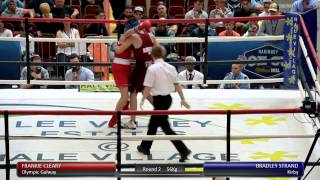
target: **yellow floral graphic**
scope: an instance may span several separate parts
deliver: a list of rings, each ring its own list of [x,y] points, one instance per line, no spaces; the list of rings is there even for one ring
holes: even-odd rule
[[[263,138],[259,139],[261,138],[257,139],[247,139],[235,140],[233,141],[238,141],[242,144],[254,144],[260,142],[267,142],[271,139]]]
[[[277,125],[278,123],[286,121],[286,119],[284,118],[275,118],[271,116],[262,116],[261,119],[252,119],[254,118],[247,119],[245,120],[247,125],[251,125],[253,126],[263,124],[270,126]]]
[[[218,104],[213,104],[213,105],[209,107],[209,109],[213,109],[226,110],[230,110],[245,109],[250,109],[243,104],[235,103],[236,104],[227,105],[220,103],[216,103]]]
[[[294,154],[288,154],[287,152],[283,151],[275,151],[274,153],[268,154],[270,153],[261,152],[257,152],[253,154],[250,158],[256,160],[266,159],[270,159],[272,161],[282,161],[286,160],[286,158],[292,159],[293,158],[298,158],[298,155]]]

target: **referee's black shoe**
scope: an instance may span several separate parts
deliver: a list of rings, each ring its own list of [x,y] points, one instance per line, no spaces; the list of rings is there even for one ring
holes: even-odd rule
[[[183,153],[179,154],[181,155],[181,159],[180,157],[179,162],[184,162],[189,158],[187,157],[191,154],[191,150],[187,149],[187,151]]]
[[[138,144],[137,149],[139,152],[144,154],[145,155],[150,155],[150,150],[148,150],[143,148],[139,145]]]

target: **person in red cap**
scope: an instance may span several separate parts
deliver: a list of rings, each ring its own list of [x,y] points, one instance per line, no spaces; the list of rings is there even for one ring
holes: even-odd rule
[[[121,46],[116,46],[114,49],[116,53],[122,53],[127,49],[132,46],[133,48],[133,54],[136,61],[136,65],[131,75],[131,83],[129,87],[130,97],[130,110],[137,110],[137,93],[142,91],[144,87],[143,83],[146,71],[148,66],[152,61],[151,53],[152,47],[158,44],[154,36],[150,32],[151,25],[150,21],[144,21],[134,28],[127,31],[122,37],[124,40]],[[124,127],[131,129],[135,129],[136,127],[135,120],[135,116],[131,116],[131,120],[126,123]]]

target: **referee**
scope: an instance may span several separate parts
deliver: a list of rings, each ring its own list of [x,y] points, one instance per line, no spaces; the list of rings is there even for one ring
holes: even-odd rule
[[[147,70],[143,85],[144,85],[143,96],[140,104],[140,108],[142,109],[145,99],[151,94],[153,98],[153,102],[154,110],[168,110],[172,103],[172,99],[170,94],[175,88],[179,95],[181,100],[181,105],[189,109],[190,105],[186,101],[184,97],[182,89],[178,83],[178,74],[175,68],[171,65],[165,62],[162,58],[165,53],[165,49],[159,46],[154,46],[151,53],[154,63]],[[177,135],[170,126],[168,119],[168,115],[152,115],[149,123],[148,128],[147,135],[156,135],[158,127],[161,127],[163,131],[166,135]],[[172,142],[180,154],[181,157],[179,161],[183,163],[191,152],[181,140],[173,140]],[[143,140],[139,146],[137,146],[138,151],[146,155],[150,155],[150,149],[152,145],[153,141],[149,141]]]

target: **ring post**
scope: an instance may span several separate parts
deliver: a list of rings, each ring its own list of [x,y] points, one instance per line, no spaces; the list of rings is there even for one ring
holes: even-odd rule
[[[208,34],[209,24],[209,20],[207,17],[205,20],[206,25],[205,23],[205,45],[204,49],[205,47],[204,54],[205,52],[204,61],[203,67],[204,77],[203,84],[206,84],[207,83],[208,75]]]
[[[26,54],[27,70],[27,84],[30,84],[31,75],[30,60],[30,49],[29,45],[30,47],[29,42],[30,42],[29,39],[29,23],[28,18],[25,18],[25,34],[26,38],[25,36],[26,40]]]
[[[230,162],[231,144],[231,112],[229,109],[227,112],[227,130],[226,134],[227,132],[226,137],[227,135],[226,149],[227,153],[226,151],[227,162]],[[228,180],[229,180],[228,176],[227,179]]]
[[[308,164],[313,151],[316,144],[320,135],[320,129],[318,129],[316,135],[315,133],[315,137],[308,153],[306,159],[304,163],[304,168],[306,168],[307,164]],[[299,177],[298,180],[301,180],[301,177]]]
[[[121,172],[121,111],[117,111],[116,113],[117,125],[117,156],[116,154],[117,163],[116,168],[117,166],[118,175],[117,179],[120,180],[121,180],[120,174]]]
[[[6,171],[6,180],[10,180],[10,150],[9,133],[9,113],[7,109],[5,112],[4,110],[4,117],[5,133],[5,155]]]

